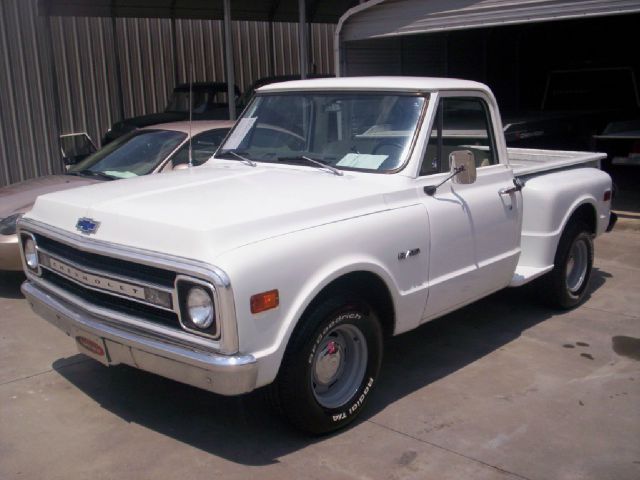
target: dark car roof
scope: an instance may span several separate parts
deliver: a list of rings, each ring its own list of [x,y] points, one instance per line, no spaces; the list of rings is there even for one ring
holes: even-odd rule
[[[212,90],[218,92],[227,92],[227,83],[221,82],[194,82],[191,87],[192,91],[207,91]],[[190,89],[189,83],[184,83],[174,86],[174,92],[188,92]],[[236,95],[240,95],[240,91],[238,87],[234,85],[234,88]]]
[[[301,74],[291,74],[289,75],[281,75],[262,77],[254,81],[252,85],[244,92],[239,102],[241,107],[245,107],[253,97],[257,89],[266,85],[274,83],[301,79]],[[334,77],[334,75],[326,74],[308,74],[307,78],[311,79],[320,78],[325,78]]]

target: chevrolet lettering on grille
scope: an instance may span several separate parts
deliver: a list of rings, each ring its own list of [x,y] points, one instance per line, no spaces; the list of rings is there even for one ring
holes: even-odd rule
[[[77,282],[95,288],[108,291],[135,298],[145,300],[145,294],[144,287],[103,277],[85,272],[81,270],[71,266],[52,257],[48,257],[48,265],[50,269],[76,281]]]

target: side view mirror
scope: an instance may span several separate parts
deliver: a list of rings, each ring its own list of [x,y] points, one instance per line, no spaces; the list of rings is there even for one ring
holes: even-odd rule
[[[471,184],[475,182],[477,177],[475,158],[474,154],[470,151],[466,150],[459,150],[451,153],[449,157],[450,170],[452,174],[452,182],[456,184]]]
[[[184,170],[189,169],[189,164],[187,163],[181,163],[173,166],[173,171]]]
[[[97,149],[91,137],[85,132],[60,135],[59,140],[63,164],[66,168],[77,163],[95,152]]]
[[[452,152],[449,156],[450,170],[450,175],[437,185],[429,185],[424,187],[424,191],[427,195],[432,196],[434,195],[439,187],[451,179],[454,184],[470,184],[476,181],[477,175],[474,154],[466,149]]]
[[[75,165],[85,158],[87,157],[85,156],[79,155],[81,156],[73,156],[63,157],[62,160],[65,170],[68,170],[71,166]]]

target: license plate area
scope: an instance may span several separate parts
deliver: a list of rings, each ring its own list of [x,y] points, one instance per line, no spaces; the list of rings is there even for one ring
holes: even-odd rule
[[[88,356],[97,360],[105,365],[109,365],[109,355],[104,341],[105,340],[97,336],[83,331],[78,331],[75,338],[78,350]]]

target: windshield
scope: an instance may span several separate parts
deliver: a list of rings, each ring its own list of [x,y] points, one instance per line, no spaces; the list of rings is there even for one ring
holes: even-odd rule
[[[149,174],[172,152],[186,139],[187,135],[181,132],[166,130],[137,130],[119,138],[69,169],[69,173],[82,174],[102,174],[115,178],[125,178]]]
[[[237,160],[231,152],[242,155],[246,159],[258,162],[291,162],[309,164],[309,158],[340,169],[384,172],[394,170],[402,166],[407,158],[425,100],[422,96],[381,93],[325,93],[307,92],[290,94],[259,94],[248,107],[219,151],[217,156]]]

